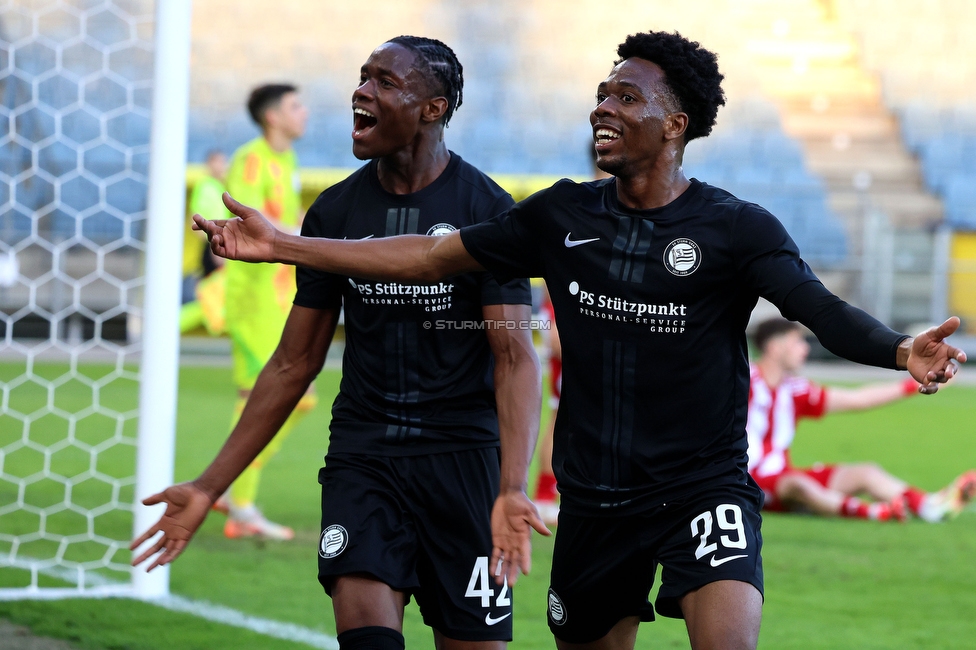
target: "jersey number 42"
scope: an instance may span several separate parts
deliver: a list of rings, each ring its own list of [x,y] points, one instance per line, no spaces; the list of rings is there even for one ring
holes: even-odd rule
[[[466,590],[465,597],[481,599],[481,607],[491,607],[491,599],[494,595],[493,584],[489,571],[489,559],[486,555],[477,558]],[[506,607],[512,605],[508,593],[507,578],[499,591],[495,604],[496,607]]]

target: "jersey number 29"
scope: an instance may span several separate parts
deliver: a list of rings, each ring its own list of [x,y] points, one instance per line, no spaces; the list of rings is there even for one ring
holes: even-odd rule
[[[700,559],[706,555],[717,550],[718,546],[717,542],[708,543],[708,539],[713,529],[713,521],[717,522],[718,528],[724,531],[735,531],[735,538],[729,535],[720,535],[719,540],[724,547],[736,549],[746,549],[747,541],[743,525],[741,508],[734,504],[723,504],[716,507],[714,521],[712,511],[705,511],[693,519],[691,523],[692,537],[700,536],[700,543],[695,553],[696,559]]]

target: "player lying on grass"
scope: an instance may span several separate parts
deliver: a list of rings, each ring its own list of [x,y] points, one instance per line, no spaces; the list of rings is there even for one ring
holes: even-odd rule
[[[798,324],[782,318],[771,318],[760,323],[754,330],[753,341],[759,356],[752,366],[747,431],[749,442],[749,472],[766,494],[764,509],[776,511],[805,510],[822,515],[884,520],[904,520],[907,512],[928,522],[937,522],[958,515],[976,493],[976,471],[968,471],[939,492],[926,493],[891,475],[875,464],[868,463],[825,465],[803,468],[792,467],[789,450],[794,439],[797,420],[803,417],[819,418],[828,413],[872,408],[918,394],[919,384],[912,378],[853,389],[820,386],[798,375],[810,350]],[[857,497],[864,493],[875,502],[865,502]]]
[[[272,437],[322,366],[342,307],[346,318],[342,381],[332,412],[328,457],[318,479],[322,486],[322,518],[318,554],[318,579],[332,598],[340,649],[403,649],[402,625],[405,605],[416,596],[425,622],[434,629],[435,647],[445,650],[503,649],[512,634],[512,596],[508,585],[495,586],[490,572],[492,507],[496,499],[525,502],[526,475],[539,425],[541,376],[529,329],[531,294],[527,279],[499,283],[484,271],[456,274],[450,280],[431,283],[372,282],[368,274],[330,274],[304,267],[298,270],[298,292],[279,346],[258,380],[242,419],[214,462],[196,481],[174,486],[144,502],[167,503],[166,514],[136,545],[163,531],[163,537],[134,561],[137,565],[160,549],[166,551],[148,568],[173,561],[198,528],[210,504]],[[364,240],[414,232],[431,241],[508,210],[513,199],[485,175],[446,148],[444,129],[462,99],[463,69],[449,46],[432,39],[404,35],[377,47],[360,70],[360,85],[352,95],[354,155],[373,161],[320,195],[309,211],[303,226],[304,236]],[[545,530],[533,509],[518,512]],[[513,326],[464,327],[482,321]]]
[[[749,372],[745,328],[759,295],[809,327],[828,348],[847,359],[882,367],[908,369],[928,394],[953,375],[966,354],[942,341],[960,326],[956,317],[914,338],[893,331],[828,292],[804,262],[782,225],[767,211],[683,174],[681,162],[686,142],[709,134],[724,96],[715,55],[677,34],[654,32],[628,36],[608,77],[598,87],[590,119],[599,166],[615,178],[578,184],[565,179],[523,201],[503,215],[440,238],[402,237],[357,241],[294,237],[276,232],[257,211],[224,197],[237,219],[217,223],[195,217],[217,255],[257,262],[275,260],[352,276],[408,282],[434,282],[457,273],[488,269],[502,277],[542,276],[547,282],[559,326],[563,364],[562,397],[556,423],[553,459],[561,500],[548,601],[549,624],[560,648],[633,648],[639,623],[655,617],[648,596],[659,564],[664,568],[655,608],[660,615],[684,618],[693,648],[756,648],[763,600],[760,521],[762,493],[748,474],[746,425]],[[533,506],[521,491],[498,501],[492,520],[499,574],[513,583],[520,567],[526,567],[530,526],[538,526]],[[163,539],[155,547],[166,559],[183,541]]]

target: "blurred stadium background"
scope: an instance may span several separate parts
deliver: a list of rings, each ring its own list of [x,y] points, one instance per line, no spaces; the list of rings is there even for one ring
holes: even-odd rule
[[[450,148],[495,177],[519,199],[560,177],[589,178],[592,141],[587,119],[596,85],[610,70],[616,45],[627,33],[650,29],[677,30],[719,53],[729,101],[712,136],[687,147],[686,173],[765,206],[780,218],[829,288],[894,327],[911,331],[952,313],[963,317],[965,333],[957,341],[976,355],[976,4],[970,0],[699,0],[679,4],[657,0],[415,0],[361,4],[320,0],[196,0],[193,4],[187,190],[200,175],[204,154],[213,147],[231,152],[258,133],[242,107],[251,86],[284,79],[299,84],[311,114],[308,132],[297,145],[305,204],[359,163],[350,155],[350,99],[359,67],[376,45],[397,34],[421,34],[442,39],[454,48],[465,67],[464,103],[446,134]],[[138,401],[154,41],[154,3],[150,0],[0,0],[0,530],[0,576],[24,569],[23,558],[48,557],[46,568],[108,577],[127,573]],[[217,366],[226,348],[195,338],[184,343],[185,350],[208,353]],[[0,587],[43,584],[36,571],[0,579]],[[183,259],[173,251],[174,274]]]
[[[620,2],[609,12],[602,2],[391,1],[365,21],[350,3],[280,0],[270,12],[264,3],[196,0],[193,17],[189,160],[198,164],[212,147],[230,152],[257,133],[242,105],[250,88],[264,80],[287,79],[299,82],[312,113],[308,133],[297,145],[307,201],[338,176],[326,171],[356,167],[349,145],[350,99],[359,66],[374,46],[396,33],[428,33],[453,44],[466,68],[465,104],[448,132],[450,147],[476,165],[503,178],[518,196],[561,176],[588,177],[589,113],[596,83],[609,71],[615,45],[629,28],[675,28],[719,52],[729,100],[712,137],[688,146],[687,172],[762,204],[779,217],[832,289],[897,327],[935,320],[950,311],[965,316],[969,333],[976,333],[976,90],[976,41],[970,38],[976,5],[968,0],[940,0],[902,4],[873,0],[709,1],[688,3]],[[57,278],[37,288],[33,313],[9,317],[32,299],[30,281],[55,268],[77,280],[98,267],[102,277],[82,285],[79,308],[57,319],[62,335],[90,339],[98,322],[104,338],[121,341],[138,335],[138,292],[119,298],[138,271],[147,172],[152,64],[152,2],[6,1],[0,19],[0,164],[2,328],[17,337],[47,336],[51,320],[43,313],[60,314],[74,287]],[[114,246],[100,267],[90,249],[110,243]]]

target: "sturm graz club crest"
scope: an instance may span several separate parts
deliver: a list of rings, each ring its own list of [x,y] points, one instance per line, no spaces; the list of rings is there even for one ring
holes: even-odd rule
[[[344,551],[348,542],[348,535],[346,529],[340,525],[334,524],[329,526],[321,532],[319,554],[322,558],[327,559],[335,557]]]
[[[563,603],[557,594],[550,588],[548,594],[548,615],[553,624],[558,625],[562,625],[566,622],[567,614]]]
[[[427,236],[443,236],[457,230],[455,226],[449,223],[438,223],[431,227],[427,232]]]
[[[701,261],[701,252],[697,244],[689,238],[678,238],[671,242],[667,247],[664,254],[664,263],[666,267],[673,275],[681,277],[692,274],[699,268]]]

